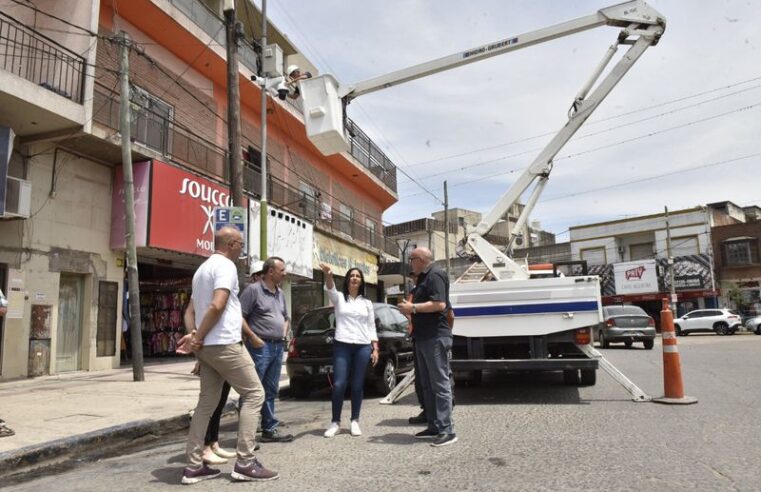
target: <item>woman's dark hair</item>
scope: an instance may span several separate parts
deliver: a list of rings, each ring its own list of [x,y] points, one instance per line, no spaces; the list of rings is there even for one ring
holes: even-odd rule
[[[347,302],[349,299],[349,282],[350,276],[353,271],[357,271],[359,273],[361,281],[358,292],[358,295],[365,297],[365,283],[364,276],[361,270],[357,268],[352,268],[347,271],[345,276],[342,288],[342,292]]]

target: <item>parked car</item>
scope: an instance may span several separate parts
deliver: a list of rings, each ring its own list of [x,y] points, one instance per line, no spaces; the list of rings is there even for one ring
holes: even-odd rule
[[[294,331],[294,335],[289,345],[286,368],[290,383],[291,394],[298,398],[306,398],[314,390],[329,386],[332,373],[333,338],[335,333],[335,316],[333,306],[310,310],[300,320]],[[400,375],[414,368],[414,354],[412,341],[408,333],[408,319],[394,306],[381,303],[374,303],[376,329],[379,340],[379,363],[374,367],[369,365],[366,376],[366,382],[372,385],[381,393],[385,395],[394,388]]]
[[[747,330],[753,332],[757,335],[761,335],[761,314],[760,316],[756,316],[749,318],[745,322],[745,326]]]
[[[740,316],[736,311],[727,309],[702,309],[692,311],[674,320],[675,333],[679,336],[683,336],[695,332],[714,332],[718,335],[733,335],[741,326],[741,320]]]
[[[656,334],[655,321],[642,308],[632,305],[620,305],[618,306],[603,306],[603,313],[604,321],[599,324],[597,331],[597,339],[601,347],[608,348],[611,343],[623,343],[629,349],[634,342],[642,342],[645,349],[653,349]]]

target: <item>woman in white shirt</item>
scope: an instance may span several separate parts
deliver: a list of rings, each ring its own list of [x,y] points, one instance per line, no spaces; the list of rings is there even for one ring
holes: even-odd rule
[[[361,436],[361,430],[358,422],[360,413],[365,375],[369,360],[375,366],[378,362],[378,339],[376,331],[373,303],[365,297],[365,284],[362,272],[356,268],[350,269],[345,276],[342,293],[337,292],[330,266],[320,264],[325,276],[325,289],[331,302],[335,307],[336,327],[333,344],[333,366],[334,378],[332,392],[332,421],[323,436],[330,438],[338,434],[342,407],[347,385],[351,377],[351,418],[350,431],[352,436]]]

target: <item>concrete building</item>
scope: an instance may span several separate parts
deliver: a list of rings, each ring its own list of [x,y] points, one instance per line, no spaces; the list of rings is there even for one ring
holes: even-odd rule
[[[42,1],[4,5],[0,13],[0,32],[4,33],[0,54],[0,142],[11,150],[9,159],[0,159],[0,189],[6,190],[0,211],[0,288],[10,297],[9,314],[0,323],[0,380],[43,374],[119,367],[125,294],[123,188],[119,124],[118,31],[130,35],[130,95],[136,201],[136,221],[145,356],[172,356],[180,325],[179,314],[188,297],[193,270],[212,252],[211,210],[230,205],[225,34],[221,0],[130,1],[90,0],[71,2]],[[268,253],[286,257],[291,275],[285,287],[292,318],[325,302],[318,263],[329,263],[339,275],[353,265],[363,269],[372,295],[378,295],[378,256],[396,253],[394,244],[385,242],[380,224],[382,213],[396,201],[396,167],[353,121],[350,152],[325,158],[306,138],[298,99],[268,99],[267,178],[270,229]],[[257,72],[260,13],[250,1],[236,1],[245,36],[239,40],[242,148],[245,204],[254,221],[258,216],[261,187],[260,88],[249,79]],[[268,26],[268,41],[283,50],[283,67],[295,62],[315,73],[314,67],[274,25]],[[252,224],[247,238],[251,252],[258,251],[258,225]]]
[[[761,222],[758,215],[754,213],[758,208],[754,207],[746,218],[748,222],[713,227],[711,231],[713,247],[715,253],[715,268],[721,292],[722,304],[740,311],[745,315],[754,315],[761,314]]]
[[[668,269],[669,247],[667,242],[668,230],[670,228],[671,246],[670,255],[674,260],[677,315],[699,308],[716,307],[721,303],[714,263],[714,250],[710,231],[716,226],[737,223],[745,218],[742,208],[730,202],[720,202],[688,209],[669,211],[668,224],[665,213],[570,227],[571,256],[573,260],[585,260],[591,272],[600,276],[604,304],[630,303],[638,305],[657,318],[661,307],[659,301],[671,291]]]

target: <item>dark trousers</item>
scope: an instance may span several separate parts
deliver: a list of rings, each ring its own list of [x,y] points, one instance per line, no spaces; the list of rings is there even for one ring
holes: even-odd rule
[[[352,344],[334,341],[333,346],[333,366],[334,378],[332,392],[332,422],[339,423],[347,384],[351,383],[351,420],[359,420],[361,405],[363,397],[364,380],[370,357],[372,348],[371,344]]]
[[[219,441],[219,429],[221,416],[229,395],[230,389],[230,385],[225,381],[223,385],[221,396],[217,407],[209,420],[204,443],[207,446]]]
[[[420,373],[415,375],[420,377],[423,390],[426,414],[429,429],[434,429],[439,433],[454,434],[454,427],[452,416],[452,386],[450,382],[449,352],[452,346],[452,337],[447,337],[438,336],[430,339],[417,339],[415,347]]]

